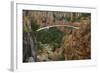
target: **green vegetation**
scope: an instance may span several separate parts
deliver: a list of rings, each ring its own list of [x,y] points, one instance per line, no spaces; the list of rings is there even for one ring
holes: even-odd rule
[[[34,19],[32,20],[31,21],[31,27],[33,31],[35,31],[39,28],[39,24],[37,24],[37,23]]]
[[[52,46],[53,48],[57,48],[61,46],[60,45],[62,41],[61,41],[64,35],[64,32],[61,31],[55,27],[53,27],[51,28],[42,30],[38,32],[37,33],[37,41],[42,43],[43,44],[48,44]]]

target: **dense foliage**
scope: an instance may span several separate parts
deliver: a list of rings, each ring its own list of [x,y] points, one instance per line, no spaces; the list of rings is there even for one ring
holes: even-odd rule
[[[61,41],[64,35],[64,32],[61,31],[55,27],[53,27],[51,28],[42,30],[38,32],[37,33],[37,41],[42,43],[43,44],[48,44],[52,46],[53,48],[57,48],[61,46],[60,45],[62,41]]]

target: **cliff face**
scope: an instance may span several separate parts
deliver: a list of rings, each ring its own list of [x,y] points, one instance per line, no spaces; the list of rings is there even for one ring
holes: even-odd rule
[[[23,62],[40,61],[52,61],[69,60],[73,60],[90,59],[91,57],[91,15],[90,13],[86,13],[70,12],[62,12],[44,11],[37,11],[27,10],[23,10]],[[79,27],[79,29],[75,29],[72,27],[64,27],[66,26],[60,27],[53,27],[48,29],[44,29],[40,31],[37,32],[36,30],[43,27],[49,26],[53,26],[54,25],[68,25],[72,26]]]

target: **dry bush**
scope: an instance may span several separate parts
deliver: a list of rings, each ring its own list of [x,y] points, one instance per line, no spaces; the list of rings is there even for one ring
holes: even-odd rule
[[[78,29],[76,29],[71,32],[73,33],[68,36],[70,37],[66,36],[63,38],[64,42],[63,46],[64,50],[64,55],[66,60],[77,60],[86,59],[90,59],[91,57],[91,46],[90,48],[91,42],[91,37],[90,28],[90,24],[86,23],[88,24],[81,23],[80,28],[81,29],[76,30]]]

